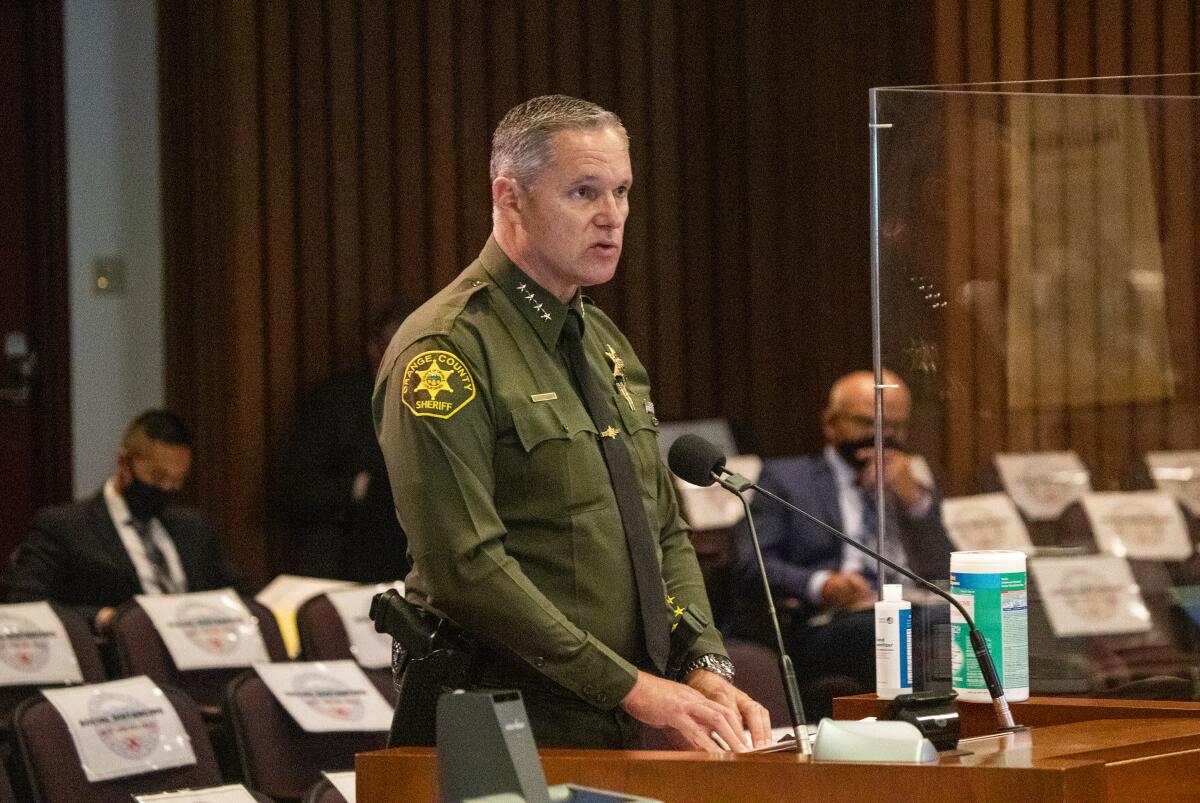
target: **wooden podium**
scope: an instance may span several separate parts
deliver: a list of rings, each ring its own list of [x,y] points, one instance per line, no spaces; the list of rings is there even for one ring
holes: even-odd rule
[[[1200,718],[1200,702],[1108,699],[1058,697],[1034,697],[1010,705],[1014,721],[1025,726],[1036,727],[1103,719],[1154,718]],[[956,703],[959,712],[961,736],[965,738],[994,732],[998,724],[991,703],[965,703],[960,701]],[[859,719],[871,716],[882,716],[890,701],[880,699],[872,694],[836,698],[833,702],[833,718],[838,719]]]
[[[1039,727],[1021,733],[963,741],[960,746],[968,755],[943,755],[936,766],[856,763],[813,763],[798,754],[744,755],[638,751],[540,751],[549,784],[569,782],[636,794],[672,803],[775,803],[779,801],[895,801],[899,803],[961,803],[981,801],[1188,801],[1200,800],[1200,719],[1198,718],[1097,720]],[[432,749],[404,748],[361,754],[357,757],[357,799],[362,803],[434,803],[437,799],[437,759]]]

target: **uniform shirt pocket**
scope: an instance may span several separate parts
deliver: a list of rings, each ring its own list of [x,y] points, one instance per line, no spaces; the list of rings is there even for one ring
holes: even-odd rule
[[[507,508],[512,513],[532,519],[557,519],[600,508],[608,504],[612,497],[608,489],[608,474],[599,450],[595,445],[596,428],[581,405],[569,405],[557,400],[550,402],[536,402],[511,410],[515,440],[508,448],[502,440],[497,449],[497,503],[503,517]]]
[[[628,403],[621,397],[615,397],[615,403],[630,445],[630,450],[638,472],[644,492],[652,499],[658,499],[658,470],[661,459],[657,425],[649,414],[629,407]]]

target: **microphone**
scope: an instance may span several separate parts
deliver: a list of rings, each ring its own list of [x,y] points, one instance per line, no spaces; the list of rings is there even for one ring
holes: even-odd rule
[[[1000,730],[1016,730],[1004,690],[982,633],[976,628],[973,618],[954,596],[913,572],[852,539],[830,525],[757,484],[726,469],[724,454],[715,446],[699,436],[688,434],[681,437],[672,444],[668,457],[668,464],[674,474],[693,484],[707,486],[716,482],[741,498],[746,511],[756,555],[781,651],[783,645],[771,597],[757,536],[747,503],[742,496],[743,490],[752,489],[810,521],[852,547],[868,555],[943,599],[957,609],[967,624],[973,651],[992,700]]]
[[[771,623],[777,642],[780,676],[785,690],[794,738],[802,754],[811,755],[811,746],[808,739],[806,720],[792,661],[785,648],[772,597],[753,519],[748,502],[741,491],[752,485],[748,480],[725,470],[725,456],[717,447],[700,437],[686,433],[674,442],[668,451],[668,465],[673,473],[692,484],[706,487],[718,482],[739,497],[749,525]]]

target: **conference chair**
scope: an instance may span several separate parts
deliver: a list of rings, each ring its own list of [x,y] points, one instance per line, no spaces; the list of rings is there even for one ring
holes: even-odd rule
[[[277,701],[267,686],[254,671],[249,671],[234,679],[227,687],[225,706],[226,718],[233,732],[243,777],[247,785],[279,801],[300,801],[308,789],[321,780],[323,771],[344,771],[353,769],[355,753],[383,749],[386,745],[387,733],[311,733],[303,730]]]
[[[758,643],[736,639],[725,639],[725,646],[735,667],[735,686],[768,709],[773,728],[789,724],[791,720],[785,691],[780,677],[778,658],[775,650]]]
[[[322,777],[320,781],[313,785],[305,794],[302,803],[347,803],[345,798],[327,778]],[[0,803],[4,803],[1,799]]]
[[[324,661],[354,659],[346,629],[336,609],[326,594],[320,594],[304,602],[297,611],[297,623],[302,655],[305,660]],[[363,668],[363,672],[379,690],[390,704],[394,706],[398,697],[390,667],[371,669]]]
[[[144,609],[134,599],[119,607],[112,623],[112,638],[116,646],[122,674],[127,676],[146,675],[160,685],[168,685],[182,690],[195,700],[204,716],[211,721],[219,721],[225,686],[234,678],[245,671],[244,667],[221,668],[198,670],[180,670],[176,667],[166,646]],[[242,598],[252,615],[256,617],[269,658],[274,662],[287,661],[288,657],[276,620],[270,610],[253,600]]]
[[[17,803],[17,799],[14,793],[13,786],[10,782],[7,772],[3,764],[0,764],[0,803]]]
[[[61,620],[69,642],[77,660],[84,683],[96,683],[108,680],[102,659],[88,622],[80,615],[70,608],[52,604],[52,608]],[[27,685],[0,686],[0,740],[7,742],[12,732],[12,716],[18,705],[27,698],[37,694],[39,689],[59,687],[63,684],[31,684]]]
[[[189,696],[177,690],[163,687],[166,698],[175,709],[191,742],[196,758],[196,764],[94,783],[87,780],[66,723],[51,703],[42,696],[28,698],[19,705],[14,714],[14,730],[31,796],[35,803],[128,803],[132,795],[149,794],[185,788],[201,788],[222,785],[222,776],[200,712]]]

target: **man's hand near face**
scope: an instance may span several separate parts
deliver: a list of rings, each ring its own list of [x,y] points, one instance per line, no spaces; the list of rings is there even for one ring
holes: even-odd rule
[[[911,457],[903,452],[893,448],[885,448],[883,476],[885,487],[907,508],[911,509],[920,503],[929,492],[913,475]],[[861,449],[857,454],[865,463],[859,473],[859,481],[861,486],[868,489],[874,488],[876,477],[876,464],[874,447]]]

